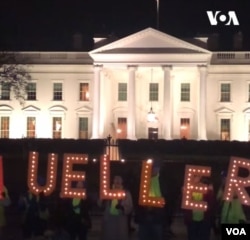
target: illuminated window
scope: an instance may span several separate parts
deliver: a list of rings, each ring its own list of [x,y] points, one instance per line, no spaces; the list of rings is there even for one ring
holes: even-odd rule
[[[181,118],[180,121],[180,138],[183,139],[189,139],[190,137],[190,119],[188,118]]]
[[[62,93],[63,95],[62,88],[62,83],[54,83],[53,86],[53,100],[62,100]]]
[[[149,101],[158,101],[158,83],[150,83],[149,88]]]
[[[35,138],[36,134],[36,118],[34,117],[27,117],[27,137],[30,138]]]
[[[230,140],[230,119],[221,119],[221,140]]]
[[[27,88],[27,100],[36,100],[36,83],[28,83]]]
[[[89,83],[80,83],[80,101],[89,101]]]
[[[82,139],[88,139],[88,118],[84,117],[80,117],[79,120],[79,138]]]
[[[181,86],[181,100],[182,102],[189,101],[190,101],[190,84],[188,83],[182,83]]]
[[[61,138],[62,136],[62,118],[60,117],[53,117],[53,130],[52,128],[53,134],[53,138]]]
[[[10,85],[6,84],[2,83],[4,84],[1,84],[1,92],[0,94],[1,100],[10,100]]]
[[[9,138],[9,124],[10,118],[8,117],[1,117],[1,138]]]
[[[154,128],[150,127],[149,129],[148,127],[148,139],[154,139],[154,140],[158,139],[158,128]]]
[[[119,83],[118,86],[118,101],[127,101],[127,83]]]
[[[221,84],[221,102],[228,102],[230,101],[231,89],[231,85],[228,83],[225,83]]]
[[[119,139],[126,139],[127,137],[127,118],[120,117],[122,118],[118,118],[117,123],[116,138]]]

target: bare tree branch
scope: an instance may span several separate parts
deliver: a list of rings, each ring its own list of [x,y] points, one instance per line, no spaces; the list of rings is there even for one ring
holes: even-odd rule
[[[26,90],[28,82],[31,80],[31,77],[27,70],[27,66],[23,64],[19,64],[17,61],[17,55],[14,53],[7,53],[4,52],[0,53],[0,84],[5,84],[11,88],[11,89],[14,93],[15,98],[21,102],[19,103],[23,103],[25,99]]]

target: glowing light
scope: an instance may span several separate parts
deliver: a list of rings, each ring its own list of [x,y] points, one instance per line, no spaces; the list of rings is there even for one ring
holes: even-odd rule
[[[77,196],[79,196],[82,198],[86,198],[86,189],[82,188],[72,188],[70,184],[74,181],[80,182],[81,181],[83,182],[85,179],[85,172],[81,171],[73,171],[73,164],[87,164],[88,162],[88,156],[84,154],[64,154],[63,170],[62,175],[62,187],[60,195],[63,198],[73,198]]]
[[[117,129],[117,131],[116,131],[118,134],[122,132],[122,130],[121,129]]]
[[[249,174],[250,172],[250,159],[246,159],[237,157],[231,157],[229,166],[228,171],[228,176],[226,180],[225,187],[225,189],[223,199],[227,201],[232,201],[233,198],[236,193],[241,203],[245,205],[250,206],[250,198],[245,188],[250,186],[250,175],[244,178],[238,176],[239,168],[243,168],[248,170]]]
[[[182,202],[182,208],[185,209],[197,210],[201,210],[205,211],[207,208],[207,203],[204,201],[200,201],[198,202],[194,200],[192,200],[192,196],[194,192],[197,193],[206,193],[208,189],[206,185],[202,184],[196,185],[195,181],[194,183],[194,178],[197,176],[201,177],[206,176],[210,176],[211,172],[211,168],[210,167],[200,166],[186,165],[185,171],[184,184]],[[189,192],[188,189],[192,189]]]
[[[57,154],[52,153],[50,154],[49,155],[47,171],[46,183],[44,186],[40,186],[37,182],[38,159],[39,155],[37,152],[30,152],[29,155],[28,177],[28,185],[30,192],[36,195],[42,192],[47,196],[51,194],[54,190],[56,186],[56,182],[57,164]]]
[[[160,197],[150,197],[149,194],[150,187],[150,183],[152,168],[152,160],[150,159],[146,160],[148,161],[143,161],[142,164],[141,178],[140,185],[139,200],[139,204],[143,206],[147,206],[160,207],[160,208],[164,207],[165,203],[164,198]]]

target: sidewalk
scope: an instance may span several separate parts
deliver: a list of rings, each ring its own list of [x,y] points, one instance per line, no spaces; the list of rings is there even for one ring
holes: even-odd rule
[[[172,226],[172,230],[174,234],[174,236],[175,237],[163,239],[166,240],[187,240],[186,232],[186,228],[183,222],[183,218],[178,216],[174,218],[174,221]],[[20,223],[20,219],[14,217],[10,219],[9,218],[8,226],[6,230],[8,238],[4,240],[22,240],[21,234]],[[88,240],[100,240],[101,226],[102,216],[92,216],[92,228],[90,232],[89,233]],[[136,230],[132,235],[130,239],[131,240],[137,240],[137,226],[136,224],[132,225],[136,228]],[[216,237],[212,234],[211,240],[217,240],[220,238]]]
[[[183,218],[181,217],[176,217],[173,224],[172,229],[175,235],[175,236],[169,239],[173,240],[187,240],[186,232],[186,228],[183,222]],[[96,216],[92,217],[92,219],[93,223],[92,230],[90,231],[88,240],[98,240],[100,239],[101,221],[102,218],[99,216]],[[137,231],[134,233],[133,233],[130,240],[137,240]],[[212,234],[211,240],[218,240],[219,238],[214,236],[214,234]],[[134,224],[135,228],[137,228],[136,224],[135,226]],[[168,239],[163,239],[166,240],[170,240]]]

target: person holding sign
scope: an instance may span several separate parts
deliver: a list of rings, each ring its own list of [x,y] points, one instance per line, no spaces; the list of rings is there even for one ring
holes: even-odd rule
[[[205,193],[197,191],[193,191],[191,196],[192,200],[198,203],[203,201],[206,202],[207,206],[206,210],[198,209],[184,209],[184,220],[187,227],[188,240],[209,240],[210,238],[212,226],[214,219],[214,215],[215,199],[213,187],[211,183],[210,178],[206,177],[202,177],[201,175],[195,175],[192,182],[193,186],[202,188],[207,185],[207,192]],[[188,190],[185,188],[183,188],[183,193]]]
[[[223,194],[225,190],[225,185],[227,174],[227,172],[223,172],[222,177],[222,183],[217,195],[217,201],[220,203],[218,204],[220,207],[220,224],[237,224],[246,222],[246,217],[244,212],[243,207],[236,193],[234,193],[233,199],[230,201],[224,201],[223,198]]]
[[[39,195],[34,195],[29,191],[26,193],[21,195],[18,202],[19,208],[23,215],[22,224],[22,230],[23,238],[25,239],[29,239],[31,238],[37,234],[38,221],[39,211]]]
[[[102,203],[104,210],[103,225],[102,227],[101,240],[128,240],[129,236],[128,226],[127,221],[128,223],[128,215],[131,211],[133,209],[132,198],[130,192],[127,190],[125,190],[125,198],[118,200],[119,199],[105,200]],[[112,189],[117,190],[122,190],[124,189],[123,184],[123,180],[121,176],[115,176],[113,182]]]
[[[163,228],[166,216],[164,206],[153,206],[140,205],[136,210],[135,219],[135,224],[136,222],[139,226],[139,240],[162,240],[163,238]],[[152,198],[159,198],[163,197],[162,188],[160,184],[159,177],[160,179],[160,163],[156,161],[152,161],[153,163],[150,181],[149,190],[149,197]]]
[[[88,233],[91,228],[92,224],[89,211],[90,207],[86,199],[84,199],[81,197],[76,197],[72,199],[71,199],[70,203],[69,212],[70,213],[68,218],[69,224],[69,233],[71,237],[71,240],[75,240],[77,239],[82,240],[86,240],[88,235]],[[84,187],[84,182],[82,181],[78,181],[80,182],[77,182],[76,188],[81,189],[85,188]]]
[[[0,239],[2,239],[3,235],[3,228],[4,228],[6,224],[5,211],[5,207],[9,206],[10,204],[10,200],[7,188],[4,185],[3,188],[3,192],[1,193],[0,206]]]

